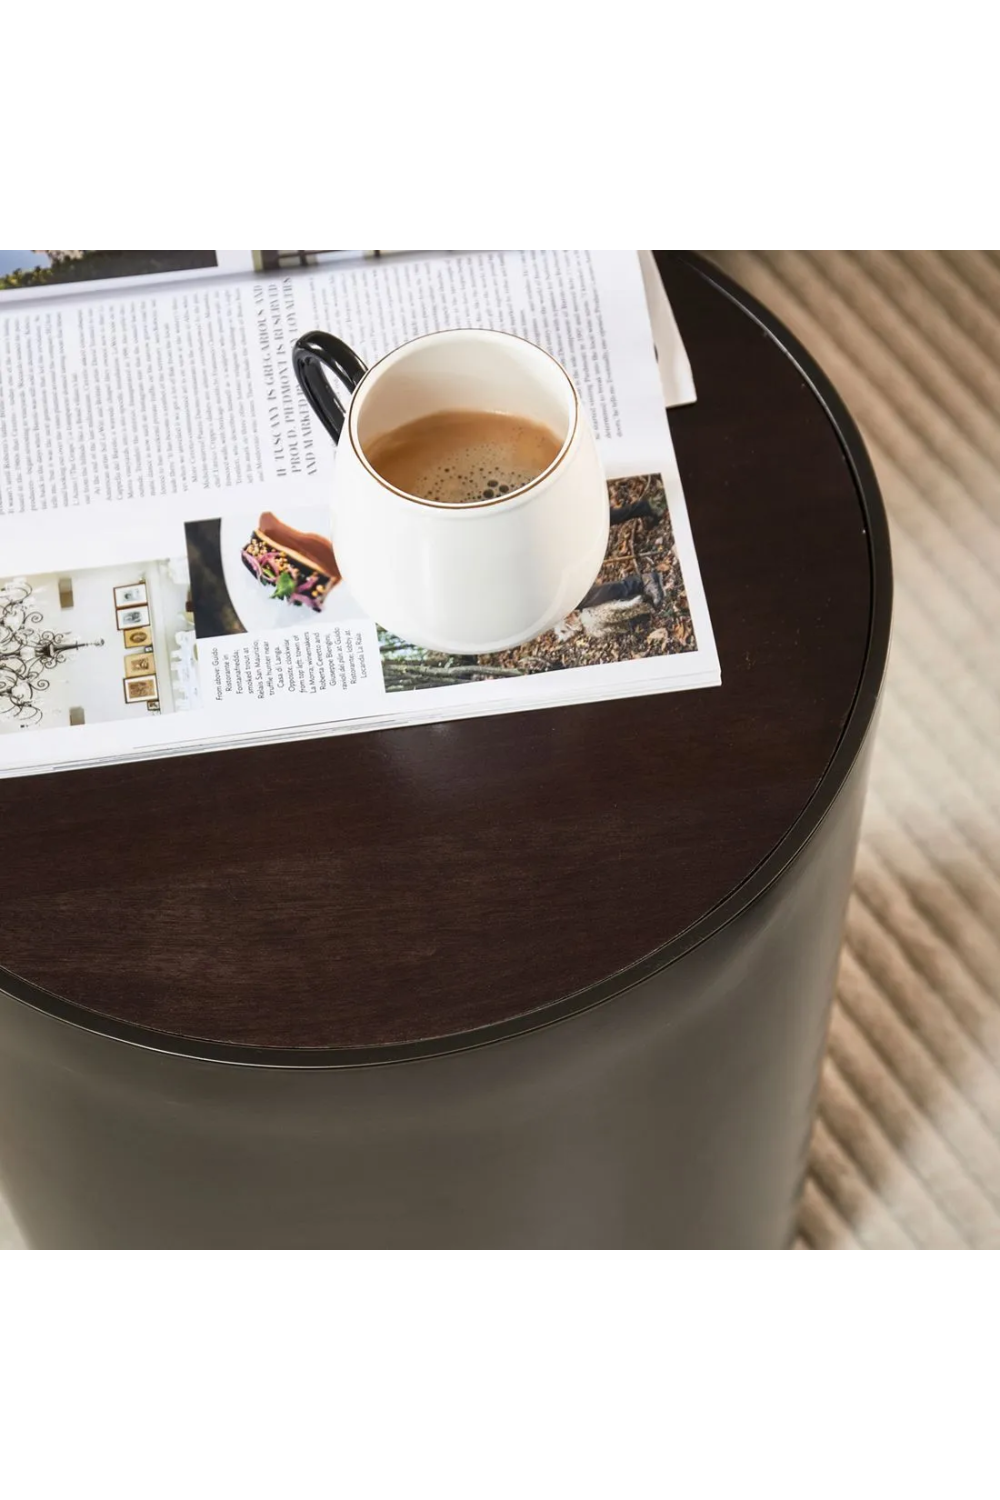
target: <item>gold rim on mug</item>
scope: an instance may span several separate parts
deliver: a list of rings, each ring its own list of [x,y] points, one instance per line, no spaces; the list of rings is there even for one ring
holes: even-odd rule
[[[353,393],[346,425],[352,448],[363,466],[382,487],[408,501],[434,509],[455,513],[462,513],[506,504],[519,498],[551,476],[566,457],[577,431],[579,420],[579,397],[574,384],[564,366],[551,353],[532,341],[504,330],[473,328],[457,328],[433,331],[406,341],[382,357],[369,367]],[[402,490],[385,480],[371,464],[355,434],[355,410],[358,396],[365,384],[380,366],[414,344],[454,333],[488,334],[493,337],[507,338],[523,343],[540,354],[557,368],[566,380],[573,401],[573,415],[569,433],[554,460],[542,473],[517,489],[494,499],[465,502],[460,505],[426,499]]]

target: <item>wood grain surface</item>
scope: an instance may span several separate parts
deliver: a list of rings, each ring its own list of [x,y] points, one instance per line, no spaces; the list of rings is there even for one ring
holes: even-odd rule
[[[523,1017],[588,989],[659,949],[723,902],[768,856],[806,807],[824,775],[850,712],[865,658],[872,584],[862,508],[834,427],[799,370],[776,341],[696,268],[672,256],[660,264],[699,390],[697,405],[672,413],[671,425],[722,663],[722,688],[0,782],[0,857],[4,874],[0,961],[8,972],[91,1012],[171,1035],[268,1048],[366,1048],[456,1035]]]

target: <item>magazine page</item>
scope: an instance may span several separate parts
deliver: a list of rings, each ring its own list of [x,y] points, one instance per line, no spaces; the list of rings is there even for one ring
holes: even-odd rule
[[[340,249],[326,250],[0,250],[0,306],[7,297],[20,301],[85,292],[102,293],[126,283],[138,286],[227,275],[283,271],[309,266],[333,264],[408,252],[378,250]]]
[[[667,489],[679,483],[672,463],[663,474],[636,475],[609,484],[612,530],[604,566],[580,605],[559,626],[522,646],[492,656],[458,657],[411,646],[363,616],[343,580],[330,590],[321,611],[306,610],[246,568],[243,558],[260,533],[237,516],[189,521],[134,512],[109,537],[79,512],[40,528],[31,546],[4,555],[15,567],[0,582],[0,775],[195,751],[285,737],[295,732],[330,733],[709,684],[717,680],[707,652],[699,650],[693,616],[671,526]],[[302,537],[321,537],[326,511],[289,511]]]
[[[513,251],[415,259],[394,259],[277,276],[0,307],[0,516],[113,501],[163,501],[216,492],[223,507],[242,503],[235,491],[303,496],[310,485],[329,488],[335,454],[294,381],[290,354],[296,337],[314,327],[333,330],[369,364],[406,340],[439,328],[492,327],[526,336],[560,358],[577,384],[611,478],[633,471],[644,455],[653,458],[667,431],[638,259],[635,252]]]
[[[0,315],[0,378],[15,371],[8,395],[34,377],[35,400],[0,404],[0,770],[7,773],[206,748],[301,732],[326,732],[716,682],[718,663],[658,382],[638,260],[634,253],[509,252],[314,271],[205,288],[174,288]],[[315,325],[335,328],[369,361],[419,331],[472,324],[525,333],[563,358],[589,411],[610,483],[611,543],[595,587],[554,633],[497,658],[444,660],[388,635],[358,610],[345,580],[322,580],[323,546],[329,547],[334,451],[293,384],[289,354],[297,333]],[[45,386],[52,369],[31,352],[51,346],[72,399],[67,407]]]
[[[141,286],[161,282],[180,281],[252,271],[263,266],[255,261],[255,252],[213,250],[0,250],[0,305],[75,294],[113,290],[124,282]],[[266,252],[270,255],[286,254],[282,252]]]
[[[375,674],[366,682],[369,661],[377,674],[376,635],[345,596],[331,604],[329,616],[303,619],[304,612],[283,601],[278,625],[247,612],[249,625],[243,627],[226,604],[222,624],[215,615],[225,581],[206,595],[198,569],[205,552],[198,522],[189,538],[180,517],[134,510],[112,530],[94,525],[89,512],[67,513],[60,526],[42,525],[29,545],[4,551],[4,576],[0,578],[0,770],[8,774],[204,748],[312,722],[368,713],[382,700]],[[224,639],[213,634],[223,627],[234,632]]]
[[[427,256],[452,252],[351,249],[321,250],[0,250],[0,304],[83,294],[106,294],[127,286],[143,288],[155,284],[209,279],[224,276],[282,272],[309,267],[333,265],[402,254]]]
[[[655,351],[665,406],[669,409],[694,402],[697,398],[690,362],[652,251],[642,250],[639,254]]]

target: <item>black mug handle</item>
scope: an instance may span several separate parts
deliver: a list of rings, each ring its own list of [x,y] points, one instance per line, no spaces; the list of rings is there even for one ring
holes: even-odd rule
[[[324,374],[324,367],[332,371],[341,381],[349,392],[353,392],[367,371],[367,366],[344,342],[327,332],[312,331],[299,338],[293,347],[293,367],[300,385],[311,407],[335,443],[340,439],[346,411]]]

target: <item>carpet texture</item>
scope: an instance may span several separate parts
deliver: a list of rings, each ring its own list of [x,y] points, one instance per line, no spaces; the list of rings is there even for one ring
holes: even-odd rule
[[[861,427],[882,486],[892,529],[896,583],[893,648],[826,1060],[798,1245],[816,1249],[1000,1247],[1000,640],[1000,253],[797,253],[719,252],[712,258],[792,328],[830,376]],[[17,1248],[21,1240],[0,1202],[0,1247]]]
[[[800,1245],[821,1248],[1000,1248],[1000,519],[1000,253],[724,253],[712,258],[785,322],[823,366],[859,424],[880,480],[891,526],[896,584],[893,645],[822,1084],[810,1169],[800,1217]]]

